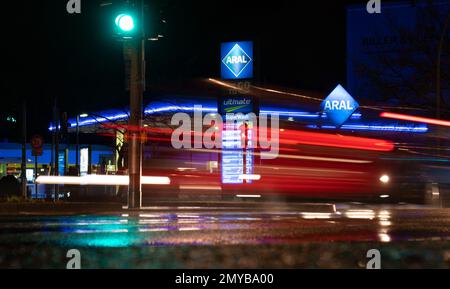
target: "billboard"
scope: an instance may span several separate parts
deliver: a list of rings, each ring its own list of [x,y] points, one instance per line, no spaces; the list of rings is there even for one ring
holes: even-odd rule
[[[420,71],[434,70],[435,54],[428,54],[437,50],[437,43],[435,31],[442,31],[442,24],[450,8],[450,2],[445,0],[436,0],[432,1],[401,1],[382,4],[382,14],[368,14],[365,4],[350,5],[347,9],[347,90],[359,99],[368,99],[376,101],[382,101],[391,105],[396,105],[400,98],[417,105],[422,105],[425,98],[433,99],[434,91],[427,83],[434,80],[433,75]],[[416,93],[423,96],[418,98]]]
[[[228,79],[232,80],[247,79],[253,78],[253,42],[246,41],[244,42],[230,42],[222,43],[221,48],[221,75],[222,79]]]

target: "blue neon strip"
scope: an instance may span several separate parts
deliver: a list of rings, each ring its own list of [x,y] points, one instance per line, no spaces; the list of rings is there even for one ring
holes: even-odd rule
[[[312,118],[321,118],[326,119],[328,118],[326,114],[311,113],[307,112],[293,111],[287,111],[272,109],[270,110],[261,110],[261,113],[270,114],[277,114],[281,116],[291,117]],[[352,119],[361,119],[362,115],[361,113],[355,113],[349,118]]]
[[[144,110],[144,113],[150,115],[157,113],[166,112],[177,112],[181,111],[190,112],[199,111],[211,113],[217,113],[217,108],[211,107],[203,107],[200,109],[193,106],[163,106],[165,107],[153,108],[148,108]]]
[[[218,111],[216,107],[210,107],[204,106],[200,109],[196,109],[193,105],[191,106],[164,106],[153,108],[148,108],[144,110],[145,115],[150,115],[158,113],[171,112],[190,112],[201,111],[204,113],[217,113]],[[79,121],[79,127],[91,125],[112,121],[118,121],[123,120],[128,118],[128,114],[124,113],[118,113],[116,114],[112,114],[106,115],[102,117],[88,117],[88,119]],[[261,110],[261,113],[270,114],[277,114],[281,116],[291,117],[306,118],[317,118],[321,115],[313,113],[297,111],[287,111],[271,109],[269,110]],[[356,114],[351,118],[357,119],[361,117],[361,114]],[[70,124],[70,127],[76,127],[76,122],[72,121]],[[50,131],[54,130],[54,125],[48,128]],[[326,115],[322,115],[323,118],[326,118]]]
[[[352,130],[375,131],[381,131],[400,132],[421,133],[425,133],[429,130],[427,126],[408,126],[386,125],[361,125],[351,124],[349,125],[342,125],[339,129],[348,130]],[[322,125],[321,128],[326,129],[337,129],[335,126]],[[320,127],[316,125],[307,125],[308,128],[318,129]]]
[[[384,131],[420,133],[424,133],[428,132],[428,126],[407,126],[385,125],[367,125],[349,124],[341,126],[341,129],[348,130]],[[171,106],[165,106],[146,108],[144,111],[145,115],[149,115],[167,112],[190,112],[201,111],[204,113],[217,113],[217,108],[210,106],[204,106],[200,109],[195,108],[194,105],[185,105],[177,106],[173,105]],[[326,114],[322,114],[288,110],[281,110],[273,108],[269,108],[261,111],[262,114],[278,114],[279,116],[291,118],[327,118]],[[88,117],[87,119],[79,121],[79,127],[86,126],[113,121],[118,121],[127,119],[130,115],[123,113],[111,113],[102,117]],[[361,119],[361,113],[354,113],[350,119]],[[321,126],[325,129],[335,129],[335,126]],[[70,127],[76,127],[76,122],[72,120]],[[318,125],[309,125],[308,128],[318,128]],[[49,130],[52,131],[56,128],[50,125]]]
[[[79,121],[79,125],[80,127],[85,126],[112,121],[122,120],[128,118],[128,114],[123,113],[123,114],[112,115],[110,116],[100,117],[96,118],[96,117],[89,119],[81,121]],[[76,127],[76,122],[70,124],[70,127]]]

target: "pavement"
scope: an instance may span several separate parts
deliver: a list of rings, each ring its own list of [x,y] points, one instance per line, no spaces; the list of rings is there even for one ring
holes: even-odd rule
[[[182,203],[162,203],[139,210],[105,210],[95,214],[79,214],[73,209],[66,212],[21,212],[15,215],[0,215],[0,268],[65,268],[67,261],[66,253],[70,249],[80,250],[82,268],[162,268],[195,269],[214,268],[225,269],[278,268],[365,268],[367,261],[367,250],[374,249],[380,250],[382,268],[450,268],[450,209],[413,205],[375,205],[355,203],[321,204],[307,203],[259,203],[245,202],[217,203],[186,202]]]
[[[190,201],[168,200],[159,200],[148,203],[151,204],[138,209],[132,209],[133,213],[145,212],[151,210],[162,211],[185,210],[197,211],[198,210],[224,210],[228,211],[243,210],[269,210],[273,209],[282,210],[288,209],[292,210],[314,212],[335,212],[335,205],[331,203],[305,203],[307,202],[297,203],[268,202],[242,201]],[[0,216],[25,215],[45,216],[58,215],[111,214],[127,213],[131,211],[127,207],[120,203],[82,202],[50,202],[33,202],[11,203],[0,203]]]

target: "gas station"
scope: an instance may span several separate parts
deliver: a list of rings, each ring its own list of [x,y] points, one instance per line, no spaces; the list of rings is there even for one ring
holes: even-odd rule
[[[340,132],[352,135],[396,140],[399,136],[418,139],[428,133],[430,128],[425,124],[381,119],[378,113],[361,107],[358,102],[340,84],[326,97],[317,93],[307,94],[303,92],[279,89],[259,86],[254,80],[255,74],[254,64],[253,41],[223,43],[220,47],[221,53],[220,65],[221,79],[207,79],[193,80],[170,89],[153,87],[151,99],[158,99],[147,103],[144,110],[141,132],[143,144],[142,167],[142,176],[169,175],[173,173],[193,172],[203,175],[209,185],[199,187],[195,180],[184,180],[178,184],[175,177],[170,186],[150,187],[143,187],[143,195],[168,196],[172,194],[179,196],[192,196],[193,192],[200,195],[204,193],[224,195],[230,193],[236,195],[254,195],[246,192],[258,178],[255,167],[261,165],[261,151],[257,144],[257,120],[260,115],[279,117],[280,122],[279,127],[280,131],[301,129],[329,134]],[[115,144],[111,165],[113,175],[127,175],[127,132],[128,117],[127,108],[93,113],[81,120],[69,119],[69,132],[74,132],[78,129],[82,134],[95,134],[108,139],[107,143]],[[197,115],[218,114],[223,120],[221,150],[194,149],[190,150],[177,150],[172,147],[167,131],[171,131],[176,128],[169,125],[172,115],[179,112],[193,116]],[[203,131],[208,128],[203,124]],[[256,122],[251,116],[256,116]]]

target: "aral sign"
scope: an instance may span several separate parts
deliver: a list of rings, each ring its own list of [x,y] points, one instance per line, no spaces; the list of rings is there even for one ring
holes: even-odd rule
[[[328,96],[323,102],[321,108],[323,112],[327,114],[328,119],[336,126],[338,127],[345,123],[357,109],[359,105],[347,91],[339,84]]]
[[[244,42],[232,42],[222,43],[221,48],[221,73],[222,79],[248,79],[253,77],[253,43],[248,41]]]

